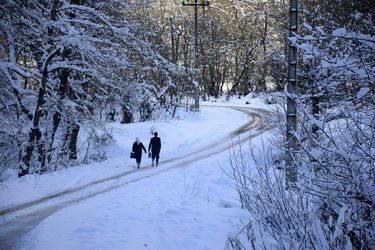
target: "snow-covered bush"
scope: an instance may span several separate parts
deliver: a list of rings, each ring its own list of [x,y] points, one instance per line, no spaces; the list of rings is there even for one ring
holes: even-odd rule
[[[268,249],[274,248],[281,249],[324,249],[327,244],[326,240],[320,237],[320,231],[315,229],[316,224],[319,220],[319,216],[314,209],[314,204],[310,202],[313,196],[304,190],[286,190],[284,185],[285,181],[285,174],[277,163],[280,156],[280,150],[269,146],[265,146],[260,149],[253,147],[249,149],[237,151],[233,149],[230,159],[232,170],[231,175],[234,181],[243,207],[249,211],[250,215],[250,222],[235,236],[227,240],[235,242],[239,240],[244,248],[238,248],[238,242],[227,249],[257,249],[261,248]]]
[[[267,249],[272,246],[283,249],[370,249],[374,248],[375,218],[375,128],[374,109],[365,113],[357,113],[351,116],[349,109],[342,108],[349,116],[336,121],[322,124],[324,130],[320,130],[318,139],[313,136],[307,137],[300,141],[300,150],[296,155],[295,163],[298,167],[299,179],[295,189],[285,189],[285,166],[281,156],[284,149],[275,145],[282,145],[280,138],[272,146],[247,150],[232,151],[230,162],[232,166],[232,176],[243,207],[250,212],[251,226],[257,228],[263,234],[271,236],[273,240],[265,240],[251,230],[252,236],[247,235],[247,241],[251,239],[256,249],[264,245]],[[311,128],[311,123],[300,124],[302,129]],[[245,235],[250,231],[247,226],[239,235]]]

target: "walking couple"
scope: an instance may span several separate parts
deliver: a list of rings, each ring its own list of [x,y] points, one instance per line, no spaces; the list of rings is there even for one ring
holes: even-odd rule
[[[154,167],[155,165],[155,158],[156,160],[156,165],[157,167],[159,162],[159,157],[161,146],[161,141],[159,137],[157,132],[154,132],[154,137],[150,139],[149,148],[148,146],[148,151],[149,159],[151,156],[152,160],[152,167]],[[137,168],[140,168],[140,165],[142,157],[142,149],[146,154],[146,149],[138,137],[137,137],[135,142],[133,143],[132,150],[132,154],[136,160],[137,166]]]

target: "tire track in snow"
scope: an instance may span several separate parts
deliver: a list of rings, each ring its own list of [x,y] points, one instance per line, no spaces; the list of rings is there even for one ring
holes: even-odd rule
[[[22,236],[47,217],[65,207],[92,197],[121,187],[125,185],[139,181],[176,168],[184,167],[194,162],[211,156],[229,149],[230,146],[237,145],[257,136],[273,127],[269,124],[265,123],[265,117],[271,113],[262,109],[253,109],[230,106],[207,106],[211,107],[230,108],[247,114],[252,119],[228,135],[213,143],[206,145],[204,149],[198,149],[183,156],[170,158],[160,162],[159,168],[152,168],[149,164],[138,170],[128,171],[111,177],[91,182],[81,186],[65,190],[36,200],[0,210],[0,249],[9,249],[13,247]],[[241,137],[233,143],[232,139],[252,130],[255,132],[241,139]]]

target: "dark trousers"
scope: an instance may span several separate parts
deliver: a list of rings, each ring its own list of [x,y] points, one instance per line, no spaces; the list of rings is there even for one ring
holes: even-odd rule
[[[141,157],[137,158],[139,157],[136,158],[136,163],[139,164],[141,163]]]
[[[152,161],[153,163],[156,158],[156,165],[158,165],[159,161],[159,152],[152,152],[151,155]]]

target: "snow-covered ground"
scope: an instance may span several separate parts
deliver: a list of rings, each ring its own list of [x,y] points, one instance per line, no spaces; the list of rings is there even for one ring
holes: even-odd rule
[[[141,170],[103,184],[100,188],[96,187],[90,188],[106,191],[65,207],[44,220],[20,240],[16,248],[23,249],[201,249],[223,249],[228,233],[238,230],[247,219],[248,213],[241,208],[231,180],[224,172],[229,170],[227,150],[215,155],[174,168],[176,161],[162,164],[157,168]],[[139,137],[147,148],[151,129],[158,131],[162,141],[161,161],[180,156],[196,152],[207,147],[213,147],[215,142],[219,142],[231,132],[248,121],[249,117],[243,113],[231,109],[207,106],[228,106],[265,107],[258,99],[252,99],[250,105],[244,105],[244,99],[228,103],[206,102],[199,114],[191,115],[180,120],[151,122],[123,125],[116,123],[111,124],[116,141],[107,148],[108,161],[68,169],[39,176],[30,176],[18,179],[13,178],[1,184],[0,191],[1,209],[37,199],[49,195],[83,186],[88,183],[135,170],[135,162],[129,158],[130,149],[135,137]],[[151,161],[144,154],[141,166],[148,168]],[[6,221],[18,219],[13,215],[0,219]],[[252,145],[261,139],[254,138]],[[105,187],[118,186],[112,190]]]

